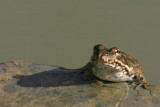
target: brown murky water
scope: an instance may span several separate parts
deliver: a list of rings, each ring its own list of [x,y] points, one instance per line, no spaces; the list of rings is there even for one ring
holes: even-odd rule
[[[0,1],[0,36],[1,62],[16,59],[22,59],[26,61],[30,61],[34,63],[43,64],[55,65],[70,68],[77,68],[81,67],[87,63],[92,53],[92,49],[95,44],[101,43],[110,48],[111,47],[116,46],[120,48],[121,50],[138,59],[143,68],[144,73],[150,83],[155,84],[160,84],[159,76],[160,76],[159,68],[160,52],[160,42],[159,44],[160,36],[160,20],[160,1],[156,0],[141,0],[143,1],[136,0],[132,1],[124,0],[117,1],[105,0],[100,1],[94,0],[88,0],[90,1],[82,0],[79,1],[75,0],[33,0],[35,1],[29,0],[24,1],[18,0],[6,0],[4,1]]]

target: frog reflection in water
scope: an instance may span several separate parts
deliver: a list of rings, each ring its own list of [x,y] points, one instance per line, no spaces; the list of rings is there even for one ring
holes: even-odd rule
[[[125,81],[132,82],[136,82],[136,89],[137,91],[139,87],[142,86],[147,89],[148,89],[149,84],[148,84],[144,75],[143,74],[142,69],[137,60],[134,58],[128,55],[123,52],[122,52],[116,47],[114,47],[110,49],[105,48],[103,45],[99,44],[100,45],[96,45],[93,50],[93,54],[90,61],[88,65],[88,67],[93,75],[98,78],[102,80],[104,80],[116,82],[121,82]]]

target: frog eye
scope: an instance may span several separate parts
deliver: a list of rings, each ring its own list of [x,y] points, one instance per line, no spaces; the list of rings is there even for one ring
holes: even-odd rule
[[[119,49],[118,51],[117,49],[117,53],[120,53]]]
[[[115,53],[116,57],[119,58],[121,57],[121,53],[120,50],[116,50]]]
[[[118,53],[119,55],[120,52],[121,51],[116,49],[114,52],[115,54]]]

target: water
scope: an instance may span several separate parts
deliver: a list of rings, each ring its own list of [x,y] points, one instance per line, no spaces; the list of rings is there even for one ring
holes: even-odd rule
[[[41,64],[45,64],[61,66],[69,68],[77,68],[81,67],[87,63],[92,53],[92,49],[94,45],[101,43],[109,48],[115,46],[119,47],[121,50],[138,59],[143,68],[144,73],[150,83],[155,84],[160,84],[159,76],[160,74],[159,70],[160,50],[159,48],[160,44],[159,39],[160,41],[160,20],[159,22],[160,16],[160,6],[160,1],[156,0],[140,0],[142,1],[136,0],[132,1],[124,0],[115,1],[109,0],[104,0],[100,1],[94,0],[88,0],[90,1],[82,0],[79,1],[75,0],[33,0],[28,0],[24,1],[18,0],[7,0],[3,1],[0,1],[0,11],[1,15],[0,20],[0,36],[1,62],[16,59],[21,59],[35,63]]]

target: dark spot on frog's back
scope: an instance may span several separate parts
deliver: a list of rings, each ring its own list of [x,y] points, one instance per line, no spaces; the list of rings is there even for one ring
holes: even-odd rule
[[[120,79],[115,76],[114,78],[118,79]]]

